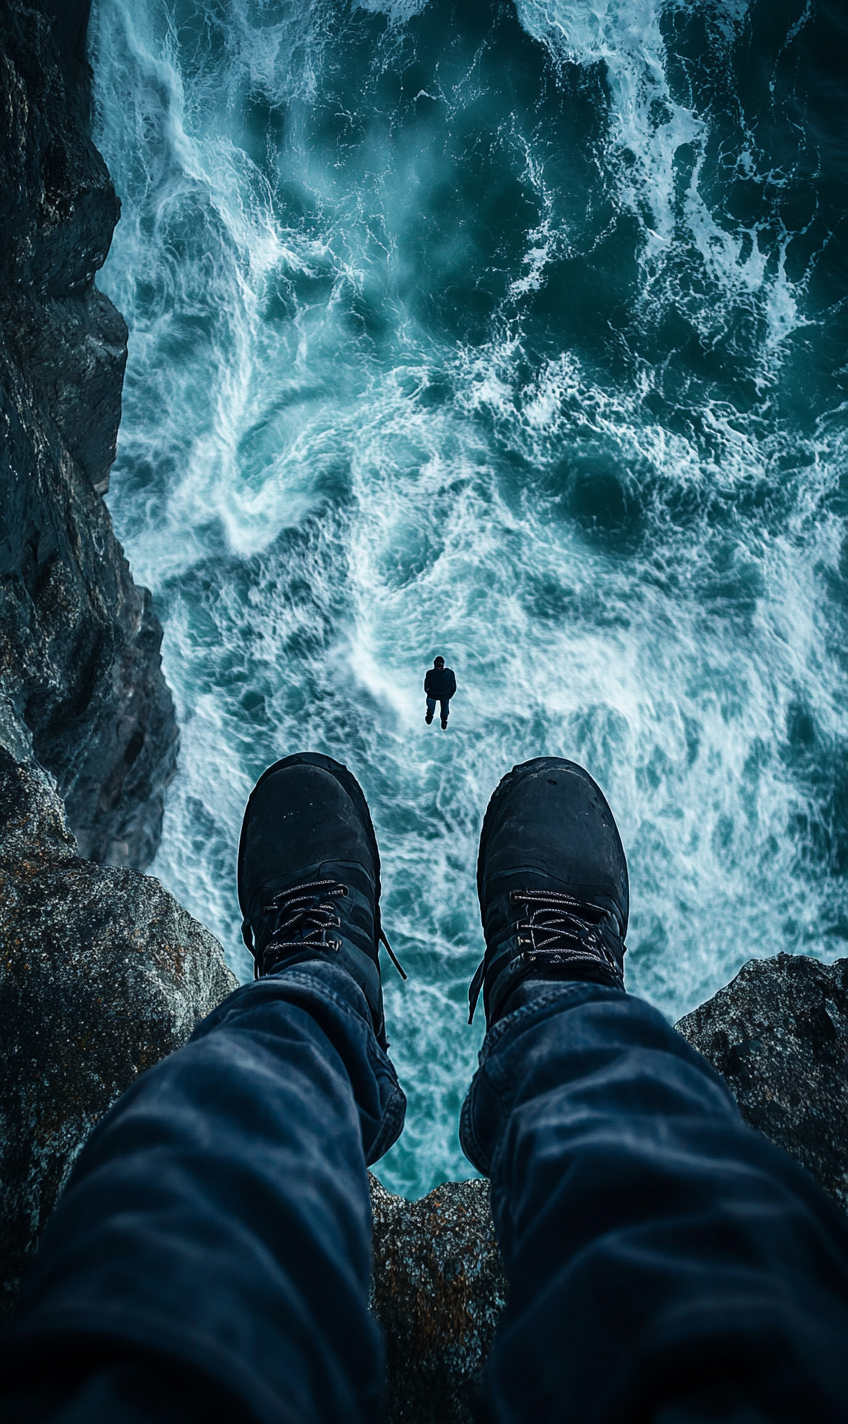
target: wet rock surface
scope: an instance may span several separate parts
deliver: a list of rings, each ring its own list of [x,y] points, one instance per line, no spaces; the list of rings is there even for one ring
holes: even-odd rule
[[[0,688],[30,732],[35,759],[55,777],[80,847],[92,859],[143,868],[153,858],[161,830],[164,790],[176,767],[177,731],[173,702],[160,667],[161,629],[146,591],[134,585],[102,499],[115,452],[126,351],[126,327],[119,313],[93,283],[107,254],[120,207],[107,170],[89,137],[84,39],[88,5],[80,0],[32,5],[0,1],[0,385]]]
[[[505,1302],[506,1286],[490,1211],[488,1182],[480,1179],[443,1185],[415,1203],[389,1193],[372,1174],[370,1180],[374,1227],[374,1272],[370,1305],[384,1332],[386,1347],[388,1424],[455,1424],[472,1419],[483,1364],[490,1351],[497,1320]]]
[[[726,1080],[746,1122],[798,1159],[842,1207],[848,1211],[848,958],[827,966],[805,957],[782,954],[773,959],[748,962],[732,982],[676,1025],[678,1031],[707,1057]]]
[[[198,1021],[237,985],[215,938],[185,912],[158,882],[133,870],[101,866],[80,857],[53,781],[27,753],[26,733],[6,706],[0,705],[0,1035],[4,1061],[0,1097],[0,1314],[10,1313],[22,1272],[57,1199],[75,1156],[100,1116],[139,1074],[185,1042]]]

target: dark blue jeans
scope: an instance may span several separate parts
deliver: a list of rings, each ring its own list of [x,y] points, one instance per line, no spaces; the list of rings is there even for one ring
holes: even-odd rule
[[[93,1132],[45,1235],[3,1352],[3,1420],[68,1424],[172,1424],[214,1419],[349,1424],[379,1418],[382,1344],[367,1309],[370,1226],[366,1165],[388,1147],[402,1126],[404,1101],[389,1061],[376,1044],[358,988],[332,963],[315,961],[239,989],[203,1022],[187,1046],[141,1077]],[[490,1031],[461,1120],[464,1145],[476,1167],[491,1174],[493,1210],[512,1291],[486,1381],[485,1412],[498,1421],[658,1422],[844,1421],[848,1415],[848,1234],[844,1218],[798,1165],[743,1126],[725,1087],[709,1066],[644,1001],[592,983],[526,986],[523,1005]]]
[[[450,698],[439,699],[441,720],[445,723],[448,719],[450,704]],[[429,697],[426,699],[427,715],[432,718],[435,708],[437,699]]]

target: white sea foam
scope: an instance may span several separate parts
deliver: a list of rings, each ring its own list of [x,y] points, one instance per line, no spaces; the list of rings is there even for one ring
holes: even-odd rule
[[[182,724],[182,752],[154,872],[222,939],[234,968],[247,975],[232,871],[243,803],[266,762],[298,747],[316,747],[348,763],[366,788],[383,854],[386,926],[412,978],[403,988],[386,972],[392,1048],[413,1103],[407,1132],[382,1169],[392,1185],[413,1192],[463,1170],[454,1121],[481,1032],[464,1028],[466,985],[482,948],[473,889],[478,833],[489,792],[512,763],[546,752],[580,759],[606,788],[629,853],[632,887],[629,984],[673,1016],[695,1005],[751,957],[784,949],[830,955],[842,911],[841,881],[800,873],[831,817],[826,791],[786,758],[792,718],[810,716],[822,746],[845,743],[846,676],[832,650],[834,614],[827,583],[838,571],[843,523],[824,509],[846,460],[838,418],[802,435],[707,392],[695,418],[651,414],[664,374],[643,355],[616,381],[571,349],[533,355],[523,316],[576,235],[558,226],[533,133],[504,137],[537,210],[485,343],[452,339],[421,320],[414,290],[431,279],[426,259],[410,277],[409,236],[448,171],[442,151],[339,111],[332,119],[348,137],[332,164],[309,128],[327,78],[336,25],[358,23],[355,8],[245,1],[183,13],[161,0],[96,4],[92,35],[100,141],[125,205],[103,281],[132,326],[124,421],[110,504],[138,577],[153,586],[166,624],[164,656]],[[680,305],[709,342],[749,305],[762,319],[750,355],[763,391],[777,378],[789,338],[807,318],[783,258],[722,224],[699,189],[710,118],[672,97],[658,4],[520,0],[521,21],[568,65],[607,65],[608,125],[597,152],[616,206],[640,218],[641,322]],[[457,670],[459,689],[448,733],[423,726],[422,673],[439,650]],[[285,140],[258,147],[243,115],[257,95],[284,114]],[[579,501],[602,480],[621,505],[621,528],[596,525]],[[358,9],[391,15],[381,65],[422,5],[372,3]],[[477,70],[448,99],[455,115],[485,92]],[[687,189],[675,198],[675,158],[685,144],[695,156]],[[684,258],[709,286],[698,311],[685,288]],[[757,518],[759,488],[786,503],[782,519]],[[745,16],[743,4],[716,13],[728,45]],[[740,139],[739,163],[757,170],[764,157]]]
[[[699,284],[697,300],[688,302],[679,284],[681,264],[689,281],[696,252],[707,277],[720,285],[726,297],[747,295],[768,324],[768,338],[759,354],[759,383],[766,383],[780,345],[799,324],[797,302],[785,271],[786,241],[781,244],[771,271],[762,247],[759,225],[734,224],[732,231],[714,212],[710,199],[701,192],[706,149],[711,130],[710,115],[675,97],[669,78],[663,24],[668,8],[659,0],[516,0],[518,13],[526,30],[547,45],[562,64],[603,67],[610,103],[606,158],[615,181],[615,199],[634,214],[643,228],[643,300],[646,311],[664,310],[671,298],[686,304],[688,317],[708,340],[722,332],[727,307],[705,302]],[[749,7],[746,0],[702,10],[704,16],[729,49],[740,35]],[[769,154],[760,152],[750,132],[737,160],[752,180],[780,185],[781,179],[771,172]],[[690,163],[691,173],[681,195],[678,168],[681,159]],[[807,12],[787,34],[786,44],[792,44],[810,16]]]

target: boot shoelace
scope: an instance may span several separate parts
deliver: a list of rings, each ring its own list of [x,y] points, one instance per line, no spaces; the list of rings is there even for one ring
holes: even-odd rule
[[[271,935],[263,953],[261,972],[266,973],[282,950],[301,950],[306,945],[338,952],[342,945],[341,938],[327,938],[329,929],[341,927],[341,920],[335,900],[349,895],[348,886],[330,879],[303,883],[280,892],[263,906],[263,916],[279,915],[279,922]],[[402,980],[407,978],[381,927],[378,938],[383,943]]]
[[[328,937],[328,931],[342,925],[335,900],[348,895],[348,887],[330,879],[303,883],[280,892],[263,905],[263,917],[278,916],[278,921],[266,945],[262,958],[261,973],[267,972],[274,960],[287,950],[298,950],[310,946],[337,951],[341,948],[341,938]]]
[[[602,937],[601,926],[609,917],[605,910],[592,902],[579,900],[565,893],[543,890],[518,890],[510,893],[511,903],[527,905],[528,917],[517,921],[515,930],[520,952],[518,959],[532,965],[583,964],[596,966],[599,962],[620,982],[622,974],[621,967]],[[485,977],[486,961],[485,956],[469,989],[469,1024],[472,1019]]]

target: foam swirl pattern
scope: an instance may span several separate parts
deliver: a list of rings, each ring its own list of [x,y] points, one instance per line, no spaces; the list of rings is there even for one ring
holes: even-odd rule
[[[403,987],[386,967],[388,1035],[411,1103],[407,1132],[381,1169],[388,1186],[412,1195],[471,1171],[459,1152],[455,1121],[480,1037],[465,1026],[465,990],[482,948],[473,888],[477,837],[490,790],[513,763],[546,752],[580,759],[605,788],[629,854],[632,897],[628,984],[674,1017],[696,1006],[750,958],[786,950],[829,960],[844,952],[848,925],[848,673],[846,517],[846,21],[838,3],[659,0],[109,0],[96,0],[91,31],[99,142],[125,206],[102,283],[131,326],[123,422],[109,503],[137,578],[153,587],[165,628],[165,669],[177,699],[184,743],[154,872],[220,939],[243,977],[234,868],[242,806],[268,761],[306,746],[345,760],[366,788],[383,854],[385,925],[411,979]],[[438,651],[455,667],[460,687],[448,733],[423,725],[422,673]]]

